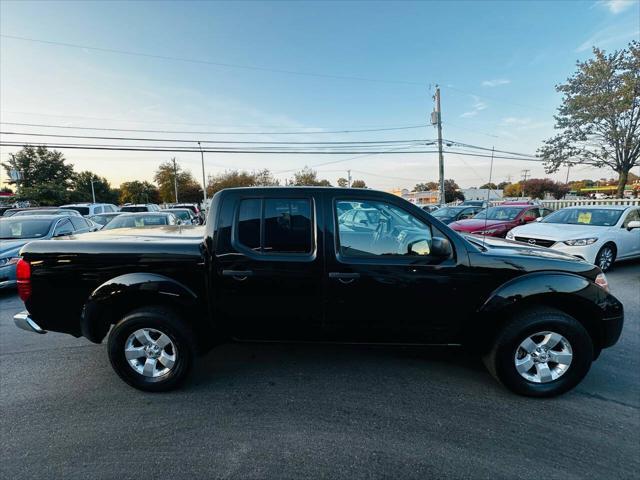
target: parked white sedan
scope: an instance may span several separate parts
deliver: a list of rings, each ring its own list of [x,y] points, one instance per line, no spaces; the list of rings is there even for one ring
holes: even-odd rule
[[[613,206],[591,205],[570,207],[556,211],[537,222],[517,227],[509,231],[505,238],[538,246],[549,247],[581,258],[600,267],[604,271],[608,270],[616,260],[640,258],[640,207],[617,205]]]

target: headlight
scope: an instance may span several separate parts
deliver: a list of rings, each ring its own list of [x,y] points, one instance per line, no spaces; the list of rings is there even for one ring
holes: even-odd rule
[[[577,239],[569,240],[562,242],[570,246],[583,246],[590,245],[594,243],[599,239],[596,238],[584,238],[580,239]]]
[[[608,281],[605,274],[603,273],[599,273],[594,282],[608,293],[609,291],[609,286]]]
[[[509,231],[506,235],[506,239],[513,240],[514,240],[515,237],[512,231]]]

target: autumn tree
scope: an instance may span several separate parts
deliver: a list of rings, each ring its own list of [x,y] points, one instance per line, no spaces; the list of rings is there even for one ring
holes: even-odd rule
[[[432,182],[419,183],[415,185],[414,190],[414,191],[418,192],[431,191],[438,191],[439,189],[439,184],[436,182],[434,182],[430,181]]]
[[[154,175],[154,180],[158,187],[161,201],[168,203],[176,201],[176,183],[178,192],[178,200],[184,202],[197,202],[202,199],[202,188],[193,176],[190,171],[183,170],[181,166],[177,163],[174,165],[173,161],[168,161],[159,165]]]
[[[70,201],[77,202],[93,202],[93,196],[91,184],[93,179],[93,190],[95,193],[96,202],[113,203],[118,203],[119,197],[118,192],[111,188],[110,184],[105,177],[100,177],[94,173],[89,171],[84,171],[73,175],[71,183]]]
[[[296,186],[331,186],[331,184],[328,180],[324,179],[318,179],[317,172],[309,167],[304,167],[303,169],[294,173],[294,176],[290,183]]]
[[[338,186],[343,188],[348,187],[348,181],[346,178],[342,177],[340,177],[339,179],[338,177],[337,184]]]
[[[268,169],[252,172],[233,170],[226,171],[223,173],[209,177],[207,188],[208,195],[210,196],[223,189],[227,188],[242,187],[265,186],[278,186],[279,182]]]
[[[354,188],[367,188],[366,184],[364,180],[354,180],[352,183],[351,187]]]
[[[577,62],[577,71],[562,84],[556,86],[556,90],[564,95],[556,117],[555,128],[561,132],[544,142],[538,153],[544,159],[547,173],[555,172],[563,165],[583,164],[599,167],[607,166],[618,173],[617,197],[622,197],[630,169],[640,164],[640,42],[632,41],[627,48],[608,54],[597,48],[592,49],[595,57],[583,62]]]
[[[158,188],[154,185],[146,181],[143,182],[139,181],[133,181],[129,182],[125,182],[120,185],[120,203],[160,203],[160,196]]]

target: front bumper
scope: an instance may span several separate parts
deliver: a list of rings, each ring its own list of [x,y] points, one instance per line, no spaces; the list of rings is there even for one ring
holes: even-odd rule
[[[595,264],[596,255],[600,247],[600,241],[590,245],[580,246],[570,246],[562,242],[557,242],[549,248],[574,256],[581,258],[591,264]]]
[[[35,333],[42,334],[48,333],[40,327],[36,322],[31,319],[27,311],[23,311],[13,316],[14,322],[17,327],[24,330]]]
[[[608,318],[603,319],[602,334],[602,348],[606,348],[614,345],[619,340],[623,328],[624,320],[624,315]]]

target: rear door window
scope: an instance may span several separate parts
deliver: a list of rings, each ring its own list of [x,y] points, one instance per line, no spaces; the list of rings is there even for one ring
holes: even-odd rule
[[[311,203],[309,199],[245,199],[240,202],[236,224],[236,241],[244,247],[263,254],[308,254],[312,252],[313,244],[313,233],[311,209]]]

